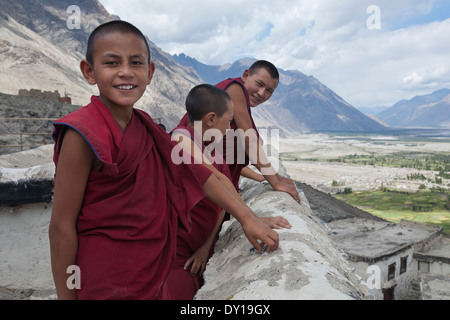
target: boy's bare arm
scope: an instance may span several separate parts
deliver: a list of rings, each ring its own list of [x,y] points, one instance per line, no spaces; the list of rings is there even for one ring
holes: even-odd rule
[[[197,145],[189,138],[182,134],[175,132],[172,135],[172,139],[177,142],[185,152],[189,153],[194,159],[196,163],[200,163],[206,167],[213,172],[216,177],[224,186],[228,191],[234,195],[236,199],[244,205],[246,205],[245,203],[239,195],[230,180],[222,173],[215,168],[211,163],[204,155]]]
[[[217,220],[216,225],[213,231],[202,245],[201,247],[197,249],[194,253],[186,262],[184,268],[186,271],[190,267],[191,276],[194,276],[198,274],[202,275],[205,270],[207,262],[210,249],[217,235],[222,224],[223,219],[225,214],[225,210],[221,209],[219,216]]]
[[[76,222],[82,203],[87,180],[94,160],[94,156],[90,148],[83,138],[73,129],[68,129],[64,137],[56,171],[53,209],[49,229],[50,246],[52,270],[57,293],[59,299],[76,299],[76,291],[72,290],[67,287],[67,280],[70,275],[66,272],[68,267],[75,264],[78,247],[78,241],[76,229]]]
[[[259,219],[247,206],[243,206],[218,180],[214,175],[211,175],[203,185],[207,198],[228,212],[236,218],[242,226],[245,234],[248,239],[257,250],[258,252],[262,253],[262,247],[258,240],[267,245],[268,247],[268,252],[278,249],[279,243],[279,235]]]
[[[252,170],[248,167],[244,167],[241,171],[241,176],[245,177],[258,182],[262,182],[266,180],[264,176]]]
[[[219,181],[243,206],[248,207],[247,205],[239,195],[229,178],[217,170],[202,153],[201,150],[194,150],[199,148],[193,141],[180,133],[174,132],[171,138],[178,142],[185,152],[187,152],[192,155],[197,163],[201,163],[210,170],[211,170],[216,177]],[[284,228],[291,228],[290,224],[285,218],[281,217],[275,217],[271,218],[258,218],[260,219],[271,228],[279,229]],[[249,171],[254,172],[248,168],[243,168]]]
[[[244,144],[245,152],[248,156],[251,162],[262,174],[274,190],[288,193],[300,204],[300,198],[293,182],[286,178],[282,178],[273,168],[266,155],[253,127],[250,117],[247,110],[247,103],[242,89],[239,85],[235,84],[226,89],[227,92],[233,100],[235,108],[234,111],[234,120],[238,128],[242,129],[241,133],[245,133],[241,140]]]

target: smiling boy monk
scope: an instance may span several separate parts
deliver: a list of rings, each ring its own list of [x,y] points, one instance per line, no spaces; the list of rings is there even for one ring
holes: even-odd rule
[[[54,138],[55,144],[54,160],[56,167],[53,209],[49,229],[52,270],[59,299],[161,299],[163,285],[175,255],[178,224],[190,230],[189,210],[206,195],[212,201],[234,214],[241,224],[250,242],[261,252],[260,240],[274,250],[278,247],[278,234],[259,221],[252,212],[242,208],[234,198],[227,195],[223,187],[206,167],[199,165],[174,164],[171,160],[171,153],[176,144],[145,112],[133,108],[134,104],[141,98],[152,79],[155,67],[150,58],[150,51],[144,35],[132,25],[123,21],[113,21],[100,26],[90,35],[86,57],[80,64],[81,70],[88,83],[98,87],[100,95],[92,97],[90,104],[55,122]],[[68,285],[68,267],[79,266],[79,290],[72,290]]]

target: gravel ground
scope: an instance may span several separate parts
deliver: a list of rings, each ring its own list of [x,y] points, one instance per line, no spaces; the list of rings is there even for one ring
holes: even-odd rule
[[[51,300],[56,299],[56,294],[54,290],[44,290],[22,289],[15,289],[0,287],[0,300]]]

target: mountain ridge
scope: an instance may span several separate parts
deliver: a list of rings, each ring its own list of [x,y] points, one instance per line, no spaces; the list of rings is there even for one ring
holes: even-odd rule
[[[377,117],[391,126],[395,127],[410,128],[441,128],[446,129],[450,128],[450,89],[443,88],[426,95],[418,95],[409,100],[402,100],[398,102],[391,107],[378,114]]]
[[[0,80],[0,91],[9,94],[16,94],[19,89],[38,89],[49,91],[67,92],[71,97],[74,104],[83,105],[87,104],[91,95],[97,94],[97,88],[88,85],[79,70],[79,61],[83,59],[88,35],[99,24],[121,18],[108,13],[101,3],[96,0],[82,0],[77,2],[81,12],[81,21],[79,29],[70,30],[66,24],[70,16],[66,9],[73,4],[71,0],[44,0],[34,1],[18,0],[14,2],[0,0],[0,70],[4,76]],[[386,129],[383,125],[363,114],[313,76],[304,74],[297,70],[280,70],[280,85],[271,99],[266,103],[253,110],[255,121],[260,127],[279,128],[281,136],[293,136],[312,131],[382,131]],[[238,77],[255,60],[249,58],[243,59],[220,66],[206,66],[192,58],[190,63],[181,63],[177,57],[164,52],[147,37],[156,69],[152,83],[136,107],[148,112],[153,118],[161,118],[168,129],[175,127],[185,112],[184,101],[190,89],[197,84],[204,82],[215,84],[229,77]]]
[[[260,122],[270,122],[272,127],[277,127],[287,135],[312,131],[382,131],[386,129],[383,125],[360,112],[313,76],[304,74],[297,70],[285,70],[278,68],[280,75],[280,84],[271,99],[262,105],[252,110],[255,117],[260,118]],[[246,58],[238,60],[233,63],[220,66],[209,66],[200,62],[194,58],[182,54],[174,55],[175,60],[182,65],[194,68],[206,83],[215,84],[225,79],[238,77],[257,59]]]
[[[12,2],[0,0],[0,72],[4,75],[0,79],[0,92],[8,94],[17,94],[19,89],[40,89],[44,91],[52,91],[57,90],[61,93],[68,92],[74,104],[85,105],[89,103],[91,95],[98,94],[97,88],[87,84],[80,71],[79,64],[84,57],[88,37],[92,30],[100,24],[108,21],[120,19],[119,17],[109,14],[104,8],[101,3],[95,0],[81,0],[76,3],[81,12],[81,19],[80,28],[71,30],[67,26],[67,20],[70,16],[66,9],[74,3],[70,0],[45,0],[33,1],[19,0]],[[170,55],[164,52],[152,42],[147,37],[156,69],[152,83],[136,106],[147,112],[154,118],[162,118],[164,124],[169,127],[176,126],[185,112],[184,100],[191,88],[200,82],[199,76],[195,72],[176,63]]]

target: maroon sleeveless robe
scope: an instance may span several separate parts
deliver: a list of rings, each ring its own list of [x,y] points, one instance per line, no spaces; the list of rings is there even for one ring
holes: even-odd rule
[[[131,121],[125,133],[121,131],[108,109],[97,97],[93,96],[90,104],[65,117],[56,121],[53,136],[55,143],[54,161],[57,166],[60,148],[66,129],[70,127],[78,131],[91,147],[95,155],[103,164],[102,171],[91,171],[87,184],[82,206],[77,222],[77,231],[79,244],[76,263],[81,272],[81,289],[77,291],[79,299],[161,299],[162,287],[175,256],[178,225],[190,230],[190,209],[205,196],[202,185],[212,173],[202,165],[175,165],[171,160],[171,151],[176,144],[145,112],[134,109]]]

